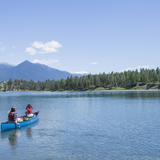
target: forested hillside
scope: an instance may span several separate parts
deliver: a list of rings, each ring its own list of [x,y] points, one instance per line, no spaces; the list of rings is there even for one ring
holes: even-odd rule
[[[156,69],[143,69],[132,71],[117,72],[113,72],[108,74],[104,73],[100,74],[92,75],[91,74],[79,77],[72,77],[65,79],[54,81],[56,80],[49,80],[42,82],[27,81],[21,80],[10,80],[2,83],[0,89],[4,91],[14,91],[25,90],[46,91],[54,91],[73,90],[77,91],[90,90],[94,90],[98,88],[107,89],[160,89],[160,69],[158,68]]]

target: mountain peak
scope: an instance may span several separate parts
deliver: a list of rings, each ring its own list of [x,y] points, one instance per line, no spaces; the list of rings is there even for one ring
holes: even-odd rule
[[[32,64],[30,61],[26,60],[22,62],[18,65],[27,64]]]
[[[5,67],[0,67],[0,71],[1,75],[0,78],[0,82],[1,80],[16,79],[27,80],[40,81],[44,81],[49,79],[52,80],[66,79],[68,77],[72,76],[72,74],[68,72],[55,69],[45,65],[37,63],[33,63],[27,60],[26,60],[21,63],[15,66],[9,68]]]

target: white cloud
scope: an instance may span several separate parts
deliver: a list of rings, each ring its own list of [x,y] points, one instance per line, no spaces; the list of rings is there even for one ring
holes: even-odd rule
[[[57,52],[60,47],[61,49],[62,45],[58,42],[53,40],[51,41],[46,42],[36,41],[32,43],[31,47],[27,47],[25,50],[25,52],[26,52],[31,55],[34,55],[38,53],[46,54],[53,53]]]
[[[44,64],[51,67],[55,67],[60,65],[60,64],[59,60],[55,59],[51,60],[53,59],[48,60],[36,59],[35,60],[34,58],[33,63],[37,63]]]
[[[30,47],[29,47],[25,49],[25,53],[26,52],[30,55],[35,55],[36,54],[36,50],[34,48]]]
[[[93,65],[97,65],[99,63],[97,62],[92,62],[89,64]]]

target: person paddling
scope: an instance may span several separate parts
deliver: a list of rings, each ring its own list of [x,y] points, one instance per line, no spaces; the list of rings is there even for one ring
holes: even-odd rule
[[[12,107],[10,110],[9,114],[8,115],[8,121],[15,122],[17,117],[16,108],[17,107]]]
[[[17,123],[22,121],[22,120],[19,116],[18,118],[18,114],[16,112],[16,108],[14,105],[13,108],[12,106],[8,115],[8,121],[11,122]]]
[[[27,117],[29,118],[33,117],[34,113],[33,115],[33,108],[31,104],[28,104],[26,107],[26,112],[25,112]]]

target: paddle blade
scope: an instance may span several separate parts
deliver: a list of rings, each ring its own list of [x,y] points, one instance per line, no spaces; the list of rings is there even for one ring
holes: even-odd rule
[[[37,116],[39,113],[39,111],[38,111],[33,114]]]

